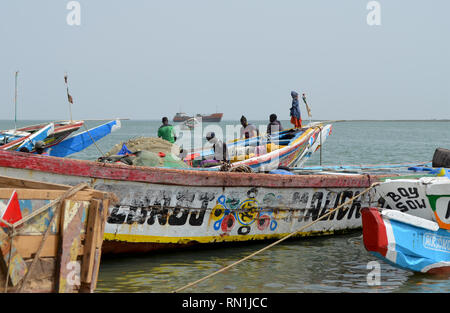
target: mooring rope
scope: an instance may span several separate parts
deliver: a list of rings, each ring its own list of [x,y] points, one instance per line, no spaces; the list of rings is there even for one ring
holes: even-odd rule
[[[86,125],[86,123],[83,123],[84,128],[85,126],[86,131],[96,147],[102,156],[105,157],[105,155],[97,144],[96,142],[91,135],[90,131],[89,130]]]
[[[351,203],[355,200],[371,190],[380,183],[375,181],[371,186],[367,188],[357,195],[342,204],[331,210],[314,221],[308,224],[303,226],[297,230],[289,234],[275,242],[247,256],[225,267],[202,278],[194,282],[188,284],[180,288],[176,289],[173,293],[179,292],[187,288],[195,285],[220,273],[229,269],[234,266],[239,264],[264,251],[278,244],[300,232],[309,227],[340,209],[345,206]]]

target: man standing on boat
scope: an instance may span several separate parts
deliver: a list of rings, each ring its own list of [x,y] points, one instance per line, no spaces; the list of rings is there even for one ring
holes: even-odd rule
[[[301,115],[299,106],[298,93],[294,91],[291,91],[292,103],[292,105],[290,109],[291,122],[294,126],[296,128],[301,128],[302,121],[301,119]]]
[[[283,128],[280,122],[280,121],[277,120],[277,115],[275,114],[271,114],[269,118],[269,122],[270,121],[267,127],[267,134],[269,134],[279,132],[283,130]]]
[[[227,145],[216,137],[214,132],[209,132],[206,134],[206,138],[209,143],[213,145],[214,156],[214,160],[226,162],[230,161],[229,160],[229,158],[227,149]]]
[[[246,117],[244,116],[242,116],[240,120],[242,126],[240,132],[240,137],[243,139],[247,139],[252,137],[259,136],[259,131],[255,125],[251,124],[248,123]]]
[[[173,144],[176,140],[177,139],[173,126],[168,123],[168,119],[167,117],[163,117],[162,120],[163,125],[160,126],[158,130],[158,137],[168,141]]]

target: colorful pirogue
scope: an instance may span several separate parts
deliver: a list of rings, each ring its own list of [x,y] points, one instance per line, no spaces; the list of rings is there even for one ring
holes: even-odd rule
[[[114,164],[13,152],[0,151],[0,175],[71,185],[87,182],[95,189],[115,193],[119,200],[117,205],[110,207],[110,214],[105,225],[105,240],[103,248],[104,253],[137,252],[222,242],[250,241],[280,238],[296,230],[357,195],[377,181],[388,176],[379,174],[345,175],[288,175],[253,173],[206,171],[190,169],[175,169]],[[360,197],[340,211],[320,221],[297,236],[327,235],[361,228],[360,208],[380,205],[378,195],[373,190]]]
[[[408,179],[388,180],[380,185],[378,190],[385,198],[388,209],[369,208],[362,211],[363,233],[364,242],[366,249],[377,257],[393,265],[416,272],[429,273],[450,273],[450,180],[446,175],[446,169],[441,169],[442,177],[425,177],[417,179]]]
[[[49,148],[58,144],[69,136],[69,135],[78,130],[84,125],[84,121],[56,121],[58,122],[45,123],[23,127],[15,129],[0,131],[0,150],[17,150],[26,145],[30,148],[30,152],[33,152],[34,143],[40,140],[44,141],[45,145],[44,148]]]
[[[85,125],[84,121],[60,121],[40,124],[4,131],[0,131],[0,150],[14,150],[18,151],[26,148],[25,152],[36,153],[35,145],[39,141],[43,142],[42,149],[48,154],[54,156],[64,157],[77,152],[81,151],[112,132],[121,127],[120,120],[114,120],[109,122],[92,128],[80,133],[74,134],[78,129]]]
[[[249,166],[254,172],[263,171],[270,171],[282,167],[291,167],[300,166],[316,151],[320,148],[331,133],[332,129],[332,124],[323,125],[320,121],[304,128],[298,129],[291,129],[275,133],[271,135],[263,135],[246,139],[235,140],[227,144],[229,154],[232,168],[244,165]],[[204,149],[193,153],[186,157],[185,161],[195,168],[203,166],[203,161],[215,153],[211,149]],[[219,169],[220,165],[214,166],[214,162],[210,169]]]

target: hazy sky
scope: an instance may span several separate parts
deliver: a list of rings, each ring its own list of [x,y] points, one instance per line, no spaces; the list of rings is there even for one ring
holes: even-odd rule
[[[395,0],[379,0],[381,25],[370,26],[367,22],[367,0],[279,0],[120,0],[80,0],[80,26],[67,24],[67,16],[75,11],[66,8],[68,0],[7,0],[0,3],[0,119],[14,119],[14,71],[19,70],[18,119],[65,119],[69,117],[63,74],[68,72],[70,92],[74,99],[73,117],[79,119],[109,118],[160,119],[163,115],[171,118],[179,110],[189,113],[211,113],[217,110],[224,113],[224,119],[238,119],[243,113],[249,120],[266,119],[273,112],[281,119],[289,119],[290,91],[306,92],[315,119],[450,119],[450,0],[417,1]],[[301,113],[306,116],[304,105]]]

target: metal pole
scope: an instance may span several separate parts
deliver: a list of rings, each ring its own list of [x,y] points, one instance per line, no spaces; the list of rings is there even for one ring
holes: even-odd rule
[[[18,71],[16,71],[15,74],[15,95],[14,99],[15,113],[14,125],[15,125],[14,131],[16,131],[17,127],[17,107],[18,89]]]
[[[322,166],[322,128],[320,128],[320,166]]]

